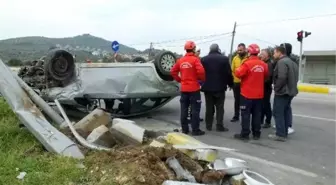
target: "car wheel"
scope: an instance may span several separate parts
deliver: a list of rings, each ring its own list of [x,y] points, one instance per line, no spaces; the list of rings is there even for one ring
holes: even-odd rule
[[[45,75],[50,78],[48,79],[59,81],[63,83],[63,85],[67,85],[73,78],[75,74],[75,62],[73,56],[68,52],[64,50],[53,50],[48,53],[48,54],[44,63],[44,69]]]
[[[139,63],[143,63],[148,62],[142,57],[135,57],[134,60],[133,58],[131,62]]]
[[[173,80],[173,79],[170,74],[170,71],[173,66],[176,62],[176,58],[175,54],[169,51],[165,51],[163,52],[162,52],[158,55],[156,57],[154,61],[155,66],[159,75],[163,80],[167,80],[169,81]]]

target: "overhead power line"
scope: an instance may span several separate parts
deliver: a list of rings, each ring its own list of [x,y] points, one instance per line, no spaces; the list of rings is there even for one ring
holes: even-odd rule
[[[237,32],[238,35],[241,35],[255,40],[269,44],[273,45],[274,46],[278,45],[271,42],[261,39],[255,37],[250,35],[244,34],[246,33],[241,33]]]
[[[198,40],[200,40],[198,43],[197,40],[194,39],[193,41],[195,41],[196,45],[198,45],[211,42],[217,41],[226,38],[222,36],[231,36],[231,33],[227,33],[225,34],[217,34],[216,38],[217,36],[217,38],[209,40],[205,40],[207,39],[215,37],[215,36],[205,38],[201,39]],[[184,44],[168,45],[157,44],[154,46],[159,47],[183,47],[184,45]]]
[[[224,33],[214,34],[209,35],[197,36],[181,38],[178,39],[166,40],[154,42],[151,43],[155,44],[161,44],[172,43],[181,41],[192,40],[194,41],[206,39],[216,37],[228,35],[232,33],[233,32],[228,32]],[[128,46],[147,45],[151,42],[147,42],[149,43],[142,43],[132,44],[128,44]]]
[[[336,16],[336,13],[332,13],[330,14],[326,14],[311,16],[296,18],[292,18],[277,20],[269,21],[257,22],[245,23],[236,25],[239,26],[246,26],[250,25],[265,24],[269,24],[282,22],[293,21],[309,19],[311,19],[325,17],[329,17]]]

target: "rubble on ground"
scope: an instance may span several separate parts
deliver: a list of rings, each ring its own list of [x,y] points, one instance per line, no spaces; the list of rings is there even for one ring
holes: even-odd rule
[[[245,177],[241,174],[245,168],[241,168],[240,171],[235,170],[217,169],[219,165],[214,163],[218,161],[218,151],[210,147],[201,149],[175,148],[177,146],[186,145],[201,146],[206,145],[191,137],[178,132],[164,133],[154,133],[138,126],[135,122],[128,120],[116,118],[114,119],[105,119],[111,117],[100,109],[96,109],[80,121],[74,124],[77,131],[91,143],[111,148],[110,151],[99,152],[90,150],[86,150],[86,157],[87,161],[92,161],[92,164],[83,164],[90,167],[86,170],[97,179],[97,184],[109,182],[113,182],[117,184],[144,185],[155,185],[204,184],[222,185],[223,184],[244,185]],[[63,132],[67,135],[72,134],[65,127]],[[239,159],[227,158],[239,163]]]

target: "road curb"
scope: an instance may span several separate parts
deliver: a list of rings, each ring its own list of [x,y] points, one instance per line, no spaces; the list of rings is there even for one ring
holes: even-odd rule
[[[311,93],[326,94],[334,94],[335,92],[335,88],[328,87],[324,86],[312,85],[307,85],[299,84],[298,87],[299,92],[307,92]]]

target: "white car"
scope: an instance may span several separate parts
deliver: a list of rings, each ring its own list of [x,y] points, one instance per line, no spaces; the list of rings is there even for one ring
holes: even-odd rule
[[[97,107],[104,108],[113,115],[119,117],[125,117],[143,114],[154,110],[162,106],[167,103],[175,97],[179,95],[179,84],[173,81],[173,79],[170,75],[170,70],[176,61],[176,56],[171,52],[167,51],[160,53],[153,61],[147,61],[138,58],[132,62],[126,63],[76,63],[73,56],[69,52],[62,50],[54,50],[49,53],[43,61],[36,61],[30,66],[23,66],[17,74],[46,101],[51,103],[57,98],[67,111],[83,112],[88,113]]]

